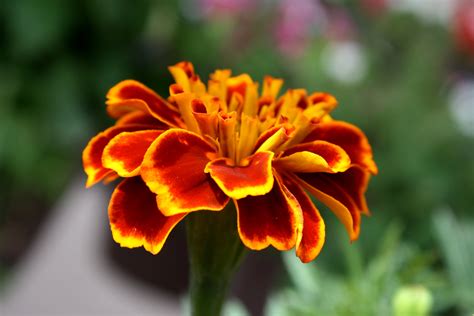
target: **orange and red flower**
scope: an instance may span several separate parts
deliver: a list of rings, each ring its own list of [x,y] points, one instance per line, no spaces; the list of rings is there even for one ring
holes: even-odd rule
[[[126,80],[113,87],[107,95],[107,113],[117,120],[115,125],[91,139],[83,153],[84,169],[88,176],[87,188],[101,181],[109,182],[119,177],[123,179],[115,189],[109,204],[109,217],[113,238],[123,247],[142,247],[154,254],[159,252],[171,230],[189,213],[202,210],[221,211],[231,199],[237,208],[237,228],[243,244],[252,250],[261,250],[271,245],[281,251],[295,247],[297,256],[304,262],[312,261],[321,250],[325,237],[324,221],[308,193],[331,209],[344,225],[351,240],[358,239],[361,215],[369,213],[364,195],[371,175],[378,173],[368,140],[360,129],[351,124],[333,119],[329,114],[337,105],[336,99],[329,94],[317,92],[310,95],[303,89],[289,90],[278,97],[283,80],[270,77],[265,77],[260,94],[257,85],[247,74],[232,77],[230,70],[218,70],[211,74],[207,87],[195,73],[191,63],[182,62],[168,68],[176,82],[169,87],[170,95],[166,100],[139,82]]]

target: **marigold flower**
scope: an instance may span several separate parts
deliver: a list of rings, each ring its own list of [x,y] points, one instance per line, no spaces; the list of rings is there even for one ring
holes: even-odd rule
[[[361,215],[369,213],[364,195],[371,175],[378,172],[368,140],[360,129],[346,122],[334,120],[329,114],[337,105],[336,99],[330,94],[319,92],[308,95],[304,89],[289,90],[278,97],[283,80],[265,76],[260,94],[257,84],[246,74],[232,77],[230,70],[218,70],[211,74],[207,87],[195,73],[192,63],[182,62],[168,68],[176,82],[169,87],[170,95],[166,100],[138,81],[126,80],[116,85],[107,94],[107,113],[117,120],[115,125],[93,137],[83,152],[83,161],[89,187],[101,181],[108,182],[119,177],[123,179],[115,189],[109,204],[109,219],[114,240],[124,247],[142,247],[154,254],[159,252],[172,228],[186,217],[188,213],[202,210],[221,211],[231,199],[237,208],[237,229],[243,244],[252,250],[261,250],[271,245],[281,251],[295,247],[297,256],[304,262],[312,261],[321,250],[325,237],[324,221],[308,193],[330,208],[344,225],[351,240],[358,239]]]

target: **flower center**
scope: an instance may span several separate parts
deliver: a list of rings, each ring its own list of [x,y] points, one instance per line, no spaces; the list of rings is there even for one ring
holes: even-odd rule
[[[281,96],[277,96],[284,81],[266,76],[260,94],[258,90],[258,85],[246,73],[232,78],[229,70],[218,70],[211,75],[207,88],[188,64],[179,64],[169,68],[177,83],[170,86],[170,96],[169,101],[177,107],[180,112],[186,128],[191,131],[199,134],[216,146],[219,156],[229,158],[229,164],[242,166],[247,162],[246,158],[256,152],[265,151],[272,151],[277,155],[283,150],[304,140],[318,122],[325,119],[330,120],[328,113],[337,105],[337,101],[331,95],[323,93],[316,93],[307,97],[306,91],[302,89],[289,90]]]

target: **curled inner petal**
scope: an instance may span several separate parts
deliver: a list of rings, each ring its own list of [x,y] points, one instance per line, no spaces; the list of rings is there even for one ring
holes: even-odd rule
[[[162,249],[164,243],[172,229],[186,216],[186,213],[168,217],[163,215],[157,207],[155,200],[155,195],[149,190],[140,177],[134,177],[123,180],[117,187],[114,192],[110,201],[108,213],[113,237],[115,241],[123,247],[133,248],[142,246],[151,253],[156,254]]]
[[[339,146],[323,141],[314,141],[314,142],[297,145],[285,151],[281,158],[277,160],[275,165],[293,172],[330,172],[328,173],[342,172],[348,169],[350,165],[350,159],[346,152]]]
[[[265,132],[261,135],[259,137],[256,142],[255,148],[259,151],[277,151],[279,147],[290,139],[294,133],[295,129],[291,124],[281,124],[270,129]]]
[[[159,136],[151,145],[145,155],[140,172],[142,177],[151,191],[157,194],[157,202],[160,209],[166,216],[199,210],[222,210],[229,199],[221,190],[208,174],[204,172],[206,164],[216,156],[216,149],[201,137],[193,133],[177,129],[170,129]]]
[[[249,196],[263,195],[267,193],[272,189],[274,181],[272,173],[272,159],[274,155],[272,152],[259,152],[245,159],[244,164],[239,166],[231,166],[227,158],[222,158],[211,161],[206,165],[205,172],[209,173],[216,183],[224,192],[228,196],[235,199],[240,199]]]

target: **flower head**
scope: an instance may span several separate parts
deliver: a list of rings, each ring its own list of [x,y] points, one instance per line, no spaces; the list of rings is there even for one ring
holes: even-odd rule
[[[123,179],[115,189],[109,204],[109,218],[114,240],[124,247],[143,247],[154,254],[159,252],[172,228],[190,213],[203,210],[220,212],[231,199],[237,210],[237,228],[242,241],[249,249],[260,250],[272,245],[279,250],[295,249],[300,259],[305,262],[313,260],[321,250],[325,237],[324,221],[312,200],[311,195],[331,209],[344,225],[351,240],[358,239],[361,215],[369,212],[364,196],[370,175],[378,173],[368,140],[360,129],[351,124],[333,119],[329,114],[337,105],[336,99],[329,94],[318,92],[311,94],[302,89],[289,90],[279,96],[283,80],[265,76],[261,89],[247,74],[232,77],[230,70],[218,70],[211,74],[207,87],[195,73],[192,63],[182,62],[168,68],[176,82],[169,87],[170,97],[164,99],[141,83],[131,80],[123,81],[112,88],[107,95],[107,113],[116,120],[116,124],[93,138],[83,152],[84,168],[88,176],[87,187],[101,181],[108,182],[119,177]]]

